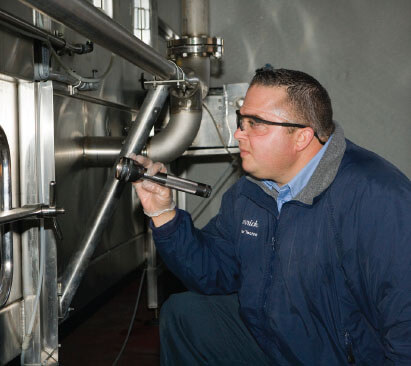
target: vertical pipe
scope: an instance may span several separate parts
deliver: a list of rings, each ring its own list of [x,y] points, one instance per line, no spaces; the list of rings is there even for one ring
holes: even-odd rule
[[[13,271],[13,243],[12,232],[10,229],[10,225],[2,225],[0,229],[1,233],[1,243],[0,284],[0,308],[5,305],[9,297],[12,285]],[[11,199],[11,172],[10,151],[6,135],[3,129],[0,126],[0,201],[1,209],[2,211],[11,209],[12,200]]]
[[[116,160],[111,176],[107,181],[105,185],[87,225],[89,229],[84,236],[78,250],[71,259],[61,278],[61,282],[62,292],[60,300],[60,317],[65,317],[66,313],[90,261],[95,249],[101,240],[101,236],[113,213],[124,187],[124,182],[120,181],[115,178],[115,172]],[[155,90],[150,90],[146,97],[138,115],[120,152],[120,156],[128,156],[132,153],[140,153],[159,114],[168,94],[167,86],[158,86]]]
[[[209,0],[182,0],[182,19],[183,17],[182,32],[183,36],[187,35],[190,36],[208,36],[209,32]]]

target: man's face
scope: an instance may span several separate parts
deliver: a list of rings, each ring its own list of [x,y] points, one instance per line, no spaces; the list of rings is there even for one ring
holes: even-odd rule
[[[280,184],[285,184],[288,173],[295,161],[296,157],[296,152],[294,148],[294,134],[290,134],[286,127],[267,125],[268,133],[262,136],[249,136],[246,131],[237,130],[234,135],[239,142],[240,154],[242,161],[242,166],[245,171],[257,178],[274,180]],[[287,93],[285,87],[270,87],[255,85],[248,89],[244,102],[240,110],[241,115],[254,116],[268,121],[277,122],[288,122],[293,121],[292,107],[289,105]]]

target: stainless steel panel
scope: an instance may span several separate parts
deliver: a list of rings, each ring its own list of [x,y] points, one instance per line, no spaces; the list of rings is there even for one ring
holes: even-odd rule
[[[34,74],[33,69],[33,51],[32,42],[26,39],[20,37],[3,29],[0,24],[0,73],[2,73],[30,80],[32,79]],[[11,13],[20,15],[18,16],[27,21],[32,21],[32,10],[29,8],[18,2],[10,0],[2,0],[0,4],[0,8]]]
[[[0,270],[0,308],[4,307],[9,297],[11,291],[13,275],[13,234],[11,225],[1,225],[0,230],[1,236],[0,249],[1,253]],[[0,158],[1,162],[0,171],[0,202],[2,213],[5,211],[10,210],[12,201],[11,196],[12,191],[11,174],[11,167],[10,152],[8,140],[3,129],[0,126]]]
[[[19,355],[22,338],[22,302],[14,302],[14,303],[0,310],[0,365],[4,365],[14,358]]]
[[[33,12],[32,8],[29,7],[18,1],[10,0],[2,0],[0,4],[1,9],[13,14],[18,14],[19,18],[20,18],[28,22],[32,22],[33,20]]]
[[[29,82],[19,82],[18,95],[19,104],[18,109],[21,128],[19,128],[20,156],[20,198],[21,205],[39,203],[39,181],[38,140],[37,121],[38,113],[36,84]],[[39,226],[29,227],[24,227],[21,235],[22,245],[22,272],[23,294],[25,305],[24,321],[27,328],[34,310],[34,299],[39,283],[39,253],[40,233]],[[26,362],[39,363],[40,361],[41,344],[40,333],[40,313],[38,308],[34,315],[36,319],[33,331],[33,337],[26,352],[25,358]],[[25,328],[25,332],[29,329]]]
[[[24,313],[25,333],[30,332],[29,327],[32,317],[35,317],[34,327],[32,332],[33,336],[25,353],[24,361],[29,364],[38,363],[48,358],[48,364],[56,364],[58,343],[57,334],[58,319],[57,308],[57,256],[54,236],[51,230],[45,228],[44,220],[22,224],[22,254],[23,294],[25,302]],[[20,82],[18,92],[20,126],[19,130],[20,150],[20,162],[21,204],[49,203],[49,182],[54,179],[54,140],[53,91],[51,82],[36,83]],[[39,275],[39,254],[42,241],[44,242],[45,250],[45,272],[42,284],[42,293],[38,309],[34,307],[36,291],[41,285]],[[53,358],[48,356],[53,352]]]
[[[33,79],[34,72],[33,53],[33,49],[31,41],[25,39],[19,38],[13,34],[0,29],[0,73],[6,74],[24,79],[31,80]]]
[[[237,147],[238,143],[234,137],[234,133],[237,129],[236,124],[236,116],[235,111],[240,108],[248,87],[248,83],[241,83],[237,84],[228,84],[217,90],[214,89],[203,101],[203,112],[201,125],[198,133],[190,149],[200,148],[203,149],[222,148],[224,146],[216,130],[216,125],[226,146],[231,147]],[[187,151],[185,155],[202,155],[201,151],[193,153]],[[210,155],[211,150],[205,154]]]
[[[20,205],[19,192],[19,159],[18,126],[17,81],[13,78],[4,75],[0,75],[0,124],[6,133],[10,148],[12,183],[12,206],[17,207]],[[13,275],[13,284],[8,302],[10,303],[22,297],[21,278],[21,253],[20,238],[18,234],[13,234],[13,247],[14,259],[13,264],[14,268]]]
[[[56,159],[57,202],[66,209],[66,214],[58,219],[61,225],[64,237],[59,246],[59,269],[64,271],[64,262],[72,253],[77,242],[86,229],[85,224],[110,172],[109,168],[84,168],[83,163],[82,136],[123,136],[123,130],[131,124],[132,113],[68,97],[55,96],[55,135]],[[113,224],[108,227],[95,254],[97,256],[131,237],[144,231],[144,226],[140,225],[136,232],[133,223],[133,218],[131,214],[122,215],[121,212],[128,213],[132,212],[131,200],[131,187],[126,189],[119,204],[118,214],[113,216]]]
[[[124,131],[132,122],[134,111],[113,108],[113,105],[107,106],[77,99],[67,96],[57,95],[54,99],[56,173],[57,189],[57,203],[66,209],[66,214],[58,218],[63,234],[63,240],[58,243],[58,254],[59,272],[64,271],[65,266],[77,247],[81,238],[87,229],[86,223],[111,170],[107,168],[87,168],[83,166],[83,158],[82,137],[87,136],[115,136],[120,137],[124,135]],[[96,261],[101,256],[105,256],[115,248],[137,236],[145,231],[144,217],[140,209],[136,205],[135,194],[130,184],[124,191],[121,199],[109,225],[104,232],[100,243],[93,257]],[[90,276],[89,280],[85,279],[80,293],[76,295],[75,308],[83,307],[87,302],[113,283],[107,279],[98,284],[93,282],[96,276],[107,276],[95,273],[92,265],[88,270],[86,277]],[[129,267],[119,265],[115,267],[105,267],[108,278],[117,279],[129,271]],[[144,259],[138,255],[135,259],[135,266]],[[128,261],[129,257],[122,258]]]
[[[8,302],[10,305],[0,310],[0,364],[2,365],[9,361],[20,353],[20,348],[22,336],[21,317],[21,303],[16,301],[22,297],[21,252],[20,238],[18,234],[14,232],[13,237],[13,266],[14,266],[12,287]],[[0,123],[6,134],[10,146],[11,164],[12,188],[12,206],[19,206],[19,161],[18,128],[17,81],[13,78],[8,77],[4,75],[0,75]]]
[[[49,224],[48,229],[43,226],[40,228],[41,232],[41,240],[45,240],[46,256],[46,263],[41,298],[41,310],[40,314],[41,322],[41,347],[42,351],[41,358],[42,361],[47,360],[47,365],[57,365],[58,361],[58,308],[57,285],[57,255],[56,240]],[[48,82],[36,83],[37,93],[37,106],[38,110],[37,129],[38,137],[37,150],[37,160],[39,183],[39,202],[48,204],[50,200],[49,192],[50,188],[50,182],[55,180],[54,126],[53,99],[53,90],[51,81]]]

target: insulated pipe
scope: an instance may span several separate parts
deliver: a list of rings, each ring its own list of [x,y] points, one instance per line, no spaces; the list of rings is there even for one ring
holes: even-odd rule
[[[182,31],[183,36],[208,36],[209,32],[209,0],[182,0],[182,14],[183,22],[182,27],[183,33]]]
[[[125,183],[115,178],[115,169],[119,159],[118,158],[112,170],[112,174],[108,179],[99,197],[98,201],[90,218],[86,226],[88,230],[82,239],[78,250],[70,260],[60,280],[62,291],[60,297],[60,317],[64,318],[95,250],[101,239],[101,236],[109,221],[116,207],[118,201],[124,188]],[[129,134],[125,140],[121,150],[120,156],[128,156],[133,153],[139,154],[143,147],[168,95],[168,91],[166,86],[157,86],[157,88],[149,91],[141,107],[138,115],[130,130]]]
[[[13,271],[13,235],[9,225],[1,225],[0,232],[1,230],[1,253],[0,276],[0,308],[5,305],[9,297],[12,285]],[[0,203],[2,211],[10,210],[12,205],[11,184],[11,172],[10,151],[6,135],[3,129],[0,127],[0,189]]]
[[[163,57],[155,50],[134,36],[124,28],[104,13],[85,0],[20,0],[23,2],[35,8],[76,31],[96,43],[129,61],[144,70],[164,80],[180,78],[179,72],[173,64]]]

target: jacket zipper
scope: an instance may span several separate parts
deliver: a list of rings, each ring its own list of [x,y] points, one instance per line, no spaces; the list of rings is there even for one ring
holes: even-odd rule
[[[273,269],[275,258],[277,248],[276,248],[278,240],[277,235],[278,232],[280,215],[278,215],[276,222],[271,229],[270,238],[271,236],[271,249],[270,253],[269,265],[267,266],[268,272],[266,276],[266,282],[263,291],[263,299],[262,320],[266,316],[265,312],[268,298],[272,285],[275,280],[273,273]]]
[[[263,290],[262,313],[262,320],[265,316],[265,313],[268,295],[269,294],[269,290],[271,287],[273,279],[273,263],[275,259],[275,254],[276,236],[278,225],[278,220],[277,223],[271,228],[271,232],[269,238],[271,235],[271,249],[269,252],[269,256],[267,268],[267,272],[265,278],[266,278],[265,285]]]
[[[346,330],[344,332],[344,339],[345,347],[347,358],[348,363],[351,364],[355,364],[355,358],[353,352],[353,347],[350,333]]]

